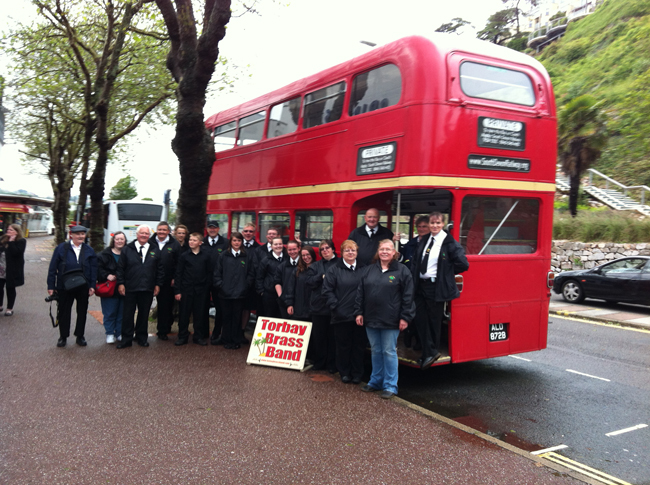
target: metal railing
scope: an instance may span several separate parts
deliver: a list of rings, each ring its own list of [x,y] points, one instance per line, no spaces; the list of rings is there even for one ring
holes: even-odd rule
[[[643,185],[627,186],[601,173],[594,169],[588,169],[589,175],[588,186],[601,188],[594,180],[594,176],[604,180],[605,190],[609,190],[610,183],[622,190],[624,196],[632,198],[636,201],[640,201],[640,205],[646,205],[646,192],[650,192],[650,187]],[[639,197],[638,192],[630,193],[628,192],[634,190],[640,190],[640,195]]]

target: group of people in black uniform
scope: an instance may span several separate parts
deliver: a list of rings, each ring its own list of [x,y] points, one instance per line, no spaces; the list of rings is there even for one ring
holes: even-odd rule
[[[277,228],[268,229],[264,245],[255,240],[255,224],[247,224],[241,232],[232,232],[229,240],[220,235],[218,221],[208,221],[206,235],[197,233],[187,234],[187,228],[178,225],[174,238],[166,221],[159,223],[153,236],[148,226],[139,226],[135,240],[128,244],[123,233],[114,233],[110,245],[98,257],[84,241],[86,230],[82,225],[71,228],[71,240],[58,246],[53,255],[48,276],[48,293],[58,293],[60,338],[56,345],[64,347],[69,336],[72,303],[77,300],[76,343],[85,347],[85,312],[96,285],[114,282],[114,295],[101,297],[107,343],[117,343],[118,350],[130,347],[133,341],[146,348],[149,310],[155,296],[158,308],[157,338],[167,340],[173,323],[175,301],[179,306],[179,331],[175,345],[180,346],[190,342],[189,322],[193,322],[193,343],[200,345],[222,345],[228,349],[237,349],[247,342],[243,334],[251,311],[264,316],[313,322],[307,357],[315,369],[339,373],[344,383],[361,383],[365,347],[371,343],[372,377],[361,389],[366,392],[381,391],[381,397],[388,398],[397,394],[397,341],[400,331],[405,331],[405,343],[422,349],[421,368],[430,367],[440,356],[440,337],[444,303],[460,296],[453,276],[469,268],[463,249],[443,228],[443,214],[433,213],[416,221],[418,235],[402,248],[401,254],[395,250],[393,232],[379,224],[378,209],[369,209],[364,216],[365,224],[353,230],[341,247],[341,257],[337,257],[335,243],[328,238],[320,242],[318,261],[313,248],[291,239],[285,246]],[[215,328],[209,333],[210,300],[215,304]],[[84,283],[73,288],[70,283],[73,274],[81,275]]]

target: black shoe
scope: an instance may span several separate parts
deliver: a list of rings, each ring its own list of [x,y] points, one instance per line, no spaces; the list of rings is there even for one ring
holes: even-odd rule
[[[158,339],[165,341],[169,340],[168,335],[163,333],[158,333],[157,335]]]
[[[118,343],[116,347],[118,349],[122,349],[130,347],[132,347],[132,342],[129,342],[123,341],[119,343]]]
[[[437,360],[441,357],[441,355],[438,351],[434,356],[426,357],[428,358],[424,359],[421,365],[421,369],[426,369],[430,367]]]
[[[393,392],[386,390],[384,390],[380,393],[380,397],[383,399],[388,399],[392,398],[395,394]]]
[[[193,340],[193,343],[201,346],[207,346],[208,344],[207,340],[203,338],[201,339],[199,339]]]
[[[361,379],[356,377],[352,378],[352,383],[356,385],[360,384],[361,383]]]
[[[67,342],[67,339],[65,338],[59,338],[56,345],[58,347],[65,347]]]
[[[87,343],[84,337],[83,336],[81,337],[77,337],[76,340],[76,344],[80,346],[87,346]]]
[[[176,340],[175,344],[173,345],[177,346],[180,346],[188,344],[188,339],[181,339],[183,338]]]
[[[224,345],[224,344],[223,340],[219,337],[216,339],[211,339],[210,344],[215,346]]]
[[[342,382],[347,384],[352,382],[352,378],[351,377],[346,375],[347,376],[342,376],[341,379]]]
[[[149,347],[149,344],[147,340],[138,340],[137,342],[139,346],[144,347]]]
[[[379,390],[373,387],[368,384],[366,384],[360,388],[363,392],[374,392]]]

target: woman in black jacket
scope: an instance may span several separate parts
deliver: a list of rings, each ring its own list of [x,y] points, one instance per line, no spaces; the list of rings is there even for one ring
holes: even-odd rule
[[[268,317],[276,318],[281,317],[277,294],[275,287],[275,274],[278,267],[283,260],[287,258],[286,254],[283,247],[283,241],[281,237],[275,237],[272,241],[272,250],[268,254],[260,253],[259,260],[257,265],[256,284],[256,292],[261,295],[263,304],[263,310],[261,314]]]
[[[365,325],[372,352],[372,373],[369,382],[361,388],[366,392],[381,390],[381,397],[387,399],[397,394],[398,360],[396,349],[399,332],[405,330],[415,317],[415,306],[413,298],[414,286],[410,270],[405,266],[397,262],[398,256],[392,241],[384,238],[379,244],[375,262],[366,269],[357,290],[355,307],[356,322],[360,329]]]
[[[306,283],[311,290],[310,311],[312,322],[312,330],[308,350],[308,357],[313,363],[313,370],[319,370],[327,369],[331,374],[336,372],[334,331],[332,325],[330,325],[331,313],[325,297],[322,292],[322,286],[327,270],[337,262],[335,246],[331,239],[323,239],[319,245],[319,252],[322,259],[312,264],[308,269]]]
[[[16,287],[24,285],[24,255],[26,247],[26,241],[23,236],[21,227],[17,224],[11,224],[7,229],[6,233],[0,240],[0,313],[3,309],[4,291],[6,284],[7,302],[7,309],[4,315],[11,316],[14,314],[13,308],[16,300]]]
[[[98,256],[98,260],[97,281],[98,285],[110,281],[116,284],[117,265],[122,251],[127,242],[126,235],[122,232],[118,231],[112,237],[108,248],[104,249]],[[115,289],[113,296],[100,298],[107,344],[113,344],[116,340],[121,341],[121,333],[124,303],[124,297]]]
[[[310,309],[311,289],[307,284],[307,272],[312,263],[316,260],[314,248],[307,246],[301,249],[299,262],[292,281],[287,291],[290,295],[289,299],[292,301],[292,305],[287,308],[288,313],[293,320],[310,321]]]
[[[249,255],[243,247],[243,235],[238,232],[232,232],[229,247],[219,256],[214,273],[213,286],[218,289],[223,324],[221,338],[226,349],[240,349],[240,343],[243,339],[243,330],[241,326],[241,316],[246,295],[254,280],[254,266]]]
[[[204,345],[199,341],[203,338],[201,332],[206,334],[209,327],[208,316],[209,290],[213,276],[212,256],[202,243],[204,237],[199,233],[192,233],[189,237],[188,244],[189,250],[181,254],[177,263],[173,286],[175,298],[179,303],[179,327],[178,338],[174,345],[179,346],[186,345],[189,340],[189,325],[190,317],[193,317],[194,335],[194,343]]]
[[[336,348],[336,364],[343,383],[360,383],[363,373],[363,364],[366,341],[364,329],[356,324],[354,314],[356,294],[360,279],[364,271],[363,265],[358,262],[357,257],[358,246],[353,240],[347,240],[342,243],[341,248],[343,258],[330,268],[326,273],[323,285],[323,292],[327,299],[328,305],[331,311],[331,323],[334,329]]]

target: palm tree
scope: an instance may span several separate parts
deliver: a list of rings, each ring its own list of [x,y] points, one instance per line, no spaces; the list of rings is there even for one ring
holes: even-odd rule
[[[607,142],[608,138],[606,130],[607,120],[605,112],[600,107],[601,102],[597,101],[593,96],[583,95],[570,101],[560,110],[558,128],[558,155],[562,165],[562,170],[569,178],[570,183],[569,200],[569,211],[574,218],[577,214],[577,206],[581,174],[586,170],[600,157],[601,153]]]

